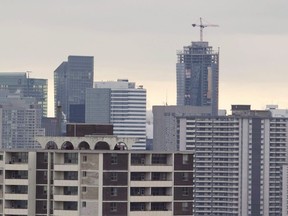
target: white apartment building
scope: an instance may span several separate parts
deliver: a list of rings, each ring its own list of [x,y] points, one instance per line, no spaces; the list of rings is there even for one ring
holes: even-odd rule
[[[179,138],[180,146],[186,144],[186,150],[195,150],[195,215],[207,215],[210,211],[215,215],[221,215],[225,214],[230,215],[281,215],[282,201],[282,167],[287,161],[287,147],[288,119],[284,118],[272,118],[268,116],[240,117],[230,116],[232,117],[214,118],[194,118],[180,119],[179,126]]]
[[[232,106],[232,116],[187,116],[178,114],[174,115],[177,130],[167,135],[165,139],[176,136],[177,138],[177,148],[182,151],[191,150],[195,152],[194,163],[194,216],[206,215],[221,216],[225,215],[234,216],[240,216],[244,215],[251,216],[259,215],[263,216],[282,215],[282,209],[287,211],[287,177],[283,171],[283,166],[287,163],[288,129],[288,118],[282,117],[273,117],[270,111],[265,110],[256,111],[250,110],[250,106]],[[163,125],[163,130],[170,131],[171,125]]]
[[[0,148],[8,149],[15,148],[38,148],[41,146],[33,139],[37,136],[45,136],[45,129],[41,128],[41,119],[42,115],[41,106],[37,104],[35,98],[23,97],[18,94],[14,94],[10,93],[6,90],[0,90]]]
[[[40,143],[49,149],[27,151],[9,150],[0,152],[0,215],[10,216],[14,215],[29,216],[98,216],[137,216],[146,215],[153,216],[192,215],[193,207],[193,152],[162,152],[106,150],[113,149],[115,144],[113,140],[99,141],[95,144],[97,150],[87,150],[87,146],[92,149],[92,139],[78,143],[79,139],[70,139],[69,144],[65,137],[62,138],[61,150],[52,148],[59,148],[60,138],[49,140],[40,138]],[[72,145],[75,150],[67,150]]]
[[[86,93],[85,114],[85,123],[108,124],[113,124],[113,130],[114,134],[120,137],[129,137],[138,139],[132,149],[139,150],[146,150],[146,90],[141,86],[136,87],[134,82],[130,82],[127,80],[118,80],[117,81],[95,82],[95,89],[87,89]]]

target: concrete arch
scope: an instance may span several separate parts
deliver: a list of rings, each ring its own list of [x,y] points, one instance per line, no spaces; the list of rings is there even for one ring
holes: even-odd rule
[[[116,143],[115,147],[114,145],[114,150],[128,150],[128,149],[127,145],[123,142],[119,141],[121,142]]]
[[[94,150],[110,150],[110,147],[108,143],[104,141],[100,141],[96,143],[94,147]]]
[[[68,141],[66,141],[62,144],[61,149],[62,150],[74,150],[74,147],[72,143]]]
[[[45,146],[45,149],[58,149],[58,148],[57,144],[53,141],[49,141]]]
[[[78,148],[80,150],[90,150],[90,145],[85,141],[81,141],[83,142],[79,143]]]

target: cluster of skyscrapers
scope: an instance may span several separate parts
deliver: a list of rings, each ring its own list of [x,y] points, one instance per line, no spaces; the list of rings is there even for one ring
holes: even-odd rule
[[[232,113],[228,115],[218,108],[219,86],[219,51],[214,51],[208,42],[200,41],[187,46],[177,53],[176,73],[177,85],[177,106],[153,106],[153,151],[146,150],[146,89],[126,79],[120,79],[116,81],[94,82],[94,60],[92,56],[69,56],[54,72],[55,118],[47,118],[47,80],[30,78],[28,73],[0,73],[0,126],[0,143],[3,150],[0,154],[0,215],[62,215],[82,215],[86,216],[99,215],[135,216],[146,215],[244,216],[270,216],[288,215],[288,168],[287,164],[288,140],[288,110],[282,110],[274,105],[267,106],[266,110],[252,110],[250,105],[232,105]]]

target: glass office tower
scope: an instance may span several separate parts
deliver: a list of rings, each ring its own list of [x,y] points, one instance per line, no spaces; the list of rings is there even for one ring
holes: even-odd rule
[[[21,96],[26,97],[32,97],[36,99],[38,105],[40,105],[42,109],[42,116],[47,116],[47,111],[48,83],[47,79],[41,79],[31,78],[29,77],[27,72],[3,72],[1,73],[0,74],[0,89],[5,89],[9,91],[11,93],[19,93]]]
[[[78,110],[79,112],[77,113],[77,104],[80,108],[85,105],[85,94],[86,88],[93,88],[94,66],[94,56],[69,56],[67,61],[63,62],[54,72],[54,84],[55,106],[55,110],[58,104],[62,105],[62,110],[66,116],[69,122],[73,122],[73,116],[70,115],[71,108],[73,109],[73,113],[77,116],[77,122],[85,122],[85,113],[82,108]]]

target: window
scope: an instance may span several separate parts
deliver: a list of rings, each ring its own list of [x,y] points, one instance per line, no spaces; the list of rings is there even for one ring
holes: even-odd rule
[[[85,177],[87,176],[87,172],[85,171],[84,170],[82,174],[84,178]]]
[[[76,171],[64,171],[64,180],[78,180],[78,172]]]
[[[185,172],[183,173],[182,174],[182,180],[184,181],[188,181],[189,179],[189,173]]]
[[[43,194],[47,194],[47,186],[43,186]]]
[[[113,165],[118,164],[118,159],[117,154],[111,154],[111,164],[115,164]]]
[[[47,163],[48,161],[48,154],[46,153],[44,153],[44,163]]]
[[[112,187],[110,193],[111,195],[112,196],[117,196],[117,188],[113,187],[113,189]]]
[[[83,156],[83,162],[87,162],[87,156],[85,156],[87,155]]]
[[[117,203],[110,203],[110,212],[117,212]]]
[[[44,180],[47,180],[47,171],[43,171],[43,176]]]
[[[82,187],[82,192],[87,192],[87,188],[86,187]]]
[[[64,163],[77,164],[78,162],[78,154],[76,153],[64,153]]]
[[[117,181],[118,179],[118,173],[114,172],[110,174],[110,180],[113,181]]]
[[[187,202],[182,202],[182,211],[188,211],[189,210],[188,207],[189,207]]]
[[[188,156],[190,155],[184,154],[183,153],[183,157],[182,160],[183,158],[182,163],[184,164],[188,164],[189,162],[189,157]]]
[[[188,196],[189,194],[189,188],[185,187],[183,188],[182,189],[182,195],[184,196]]]
[[[85,208],[86,206],[86,202],[82,202],[82,207]]]
[[[167,164],[167,155],[163,154],[153,154],[152,157],[152,164]]]

